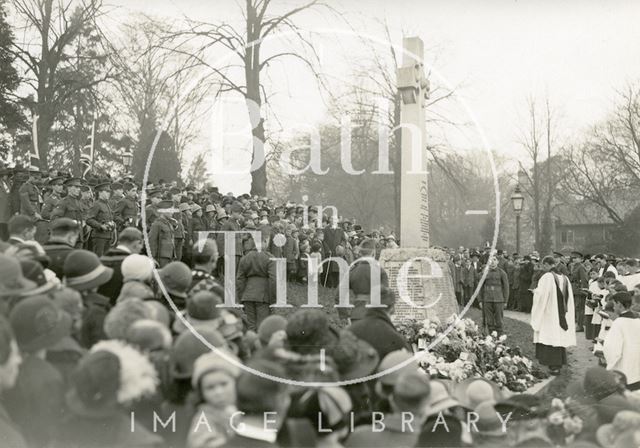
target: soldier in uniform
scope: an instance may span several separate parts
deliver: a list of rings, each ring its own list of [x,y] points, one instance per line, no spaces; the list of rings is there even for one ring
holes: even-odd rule
[[[40,210],[40,195],[38,187],[34,183],[34,172],[32,171],[23,174],[26,179],[19,189],[20,207],[20,214],[28,216],[35,220],[41,219]]]
[[[181,203],[179,208],[180,212],[182,225],[184,232],[184,237],[182,247],[182,258],[183,256],[189,265],[191,261],[191,246],[193,242],[192,239],[192,219],[191,206],[186,202]],[[178,258],[179,261],[182,261],[181,258]]]
[[[571,267],[571,275],[570,279],[574,296],[576,327],[576,332],[583,332],[585,325],[585,310],[586,294],[584,290],[589,288],[589,276],[586,268],[583,263],[584,257],[582,253],[575,251],[571,252],[571,256],[573,263]]]
[[[86,213],[92,206],[94,201],[93,200],[93,195],[90,186],[85,184],[81,186],[81,193],[80,200],[83,207]]]
[[[51,193],[45,198],[41,213],[42,218],[48,221],[51,219],[51,214],[62,198],[63,184],[64,178],[60,177],[57,177],[50,179],[47,185],[52,189]]]
[[[148,195],[150,204],[146,206],[145,210],[147,230],[149,229],[154,221],[159,215],[157,211],[158,209],[158,205],[162,200],[162,191],[159,189],[149,191]]]
[[[138,227],[139,205],[137,201],[137,188],[135,184],[127,182],[123,185],[123,189],[126,195],[117,204],[115,210],[113,210],[114,218],[119,230],[129,227]]]
[[[176,224],[175,220],[170,216],[178,211],[173,206],[172,201],[163,201],[158,204],[158,216],[151,225],[149,236],[150,256],[158,263],[160,267],[163,267],[172,261],[175,257],[175,242],[174,229]]]
[[[560,252],[554,252],[554,257],[556,261],[556,270],[563,275],[569,277],[570,275],[569,271],[565,262],[565,255]]]
[[[503,334],[503,312],[505,304],[508,303],[510,289],[507,275],[503,270],[498,267],[498,261],[494,256],[489,259],[489,270],[482,286],[482,297],[483,327],[487,328],[489,333],[496,331],[499,335]]]
[[[86,216],[89,211],[93,205],[94,201],[93,194],[91,187],[85,183],[88,181],[84,178],[84,183],[81,187],[80,203],[81,203],[83,210],[83,223],[81,231],[83,234],[83,248],[87,250],[93,251],[91,235],[91,227],[87,225],[86,220]]]
[[[109,247],[111,242],[115,226],[113,214],[109,205],[110,187],[110,183],[103,183],[96,186],[95,189],[98,198],[93,205],[87,214],[87,223],[92,229],[92,234],[91,236],[93,251],[97,256],[102,256]]]
[[[111,186],[111,197],[109,201],[112,212],[113,210],[114,212],[120,200],[124,198],[123,187],[122,183],[118,182],[114,182]]]
[[[84,212],[80,197],[80,190],[83,184],[83,180],[80,178],[69,178],[63,183],[67,188],[68,195],[60,201],[51,214],[51,220],[61,217],[64,217],[72,219],[78,222],[81,230],[84,219]],[[75,247],[82,248],[84,234],[80,231],[79,237]]]
[[[178,205],[177,213],[172,217],[175,219],[174,230],[175,231],[174,235],[175,255],[177,260],[182,261],[184,243],[186,238],[186,231],[184,223],[182,210],[180,207],[188,209],[188,203],[183,203]]]

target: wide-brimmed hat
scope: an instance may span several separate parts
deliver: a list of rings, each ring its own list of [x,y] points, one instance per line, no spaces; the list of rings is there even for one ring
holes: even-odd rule
[[[431,383],[431,392],[428,399],[425,417],[438,414],[441,412],[451,408],[461,406],[461,403],[452,397],[449,393],[446,386],[443,382],[434,379]]]
[[[478,433],[484,436],[502,437],[506,437],[507,433],[504,430],[503,423],[496,411],[493,403],[487,402],[483,402],[476,407],[474,411],[477,415],[476,427]]]
[[[69,335],[71,330],[71,317],[55,305],[51,299],[45,296],[36,296],[23,299],[12,309],[9,317],[18,345],[22,351],[33,353],[52,346],[64,337]]]
[[[0,297],[19,295],[37,287],[36,283],[24,277],[20,263],[15,257],[11,257],[0,253]]]
[[[470,409],[474,409],[483,402],[488,401],[494,403],[502,400],[503,394],[498,385],[482,377],[472,377],[453,384],[452,389],[451,396],[458,401],[464,406]]]
[[[392,368],[413,358],[413,354],[408,351],[403,349],[404,350],[396,350],[389,353],[383,358],[377,368],[377,372],[383,372]],[[389,386],[394,386],[397,382],[399,377],[405,372],[411,370],[416,370],[418,367],[417,362],[413,361],[408,363],[403,367],[397,369],[392,372],[386,374],[378,379],[381,384]]]
[[[79,291],[90,290],[106,283],[113,277],[113,269],[102,264],[96,254],[86,250],[78,249],[69,253],[65,260],[63,269],[65,284],[70,287]]]
[[[59,283],[47,278],[41,264],[36,261],[24,259],[20,261],[22,271],[26,278],[36,283],[36,287],[21,294],[24,296],[28,295],[31,296],[45,293],[57,287]]]
[[[605,447],[614,446],[615,442],[625,431],[632,430],[640,430],[640,413],[632,411],[624,410],[616,414],[612,422],[600,426],[596,433],[596,437],[600,446]]]

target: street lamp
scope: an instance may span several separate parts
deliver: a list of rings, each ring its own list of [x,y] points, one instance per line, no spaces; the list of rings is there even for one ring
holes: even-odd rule
[[[520,184],[518,182],[510,199],[516,216],[516,253],[520,253],[520,218],[523,207],[524,201],[524,197],[521,192]]]
[[[122,161],[128,174],[129,172],[130,174],[130,169],[132,165],[133,161],[133,155],[131,151],[125,149],[122,155]]]

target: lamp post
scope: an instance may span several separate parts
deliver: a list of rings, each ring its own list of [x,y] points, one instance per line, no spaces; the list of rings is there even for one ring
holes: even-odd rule
[[[518,182],[510,199],[515,213],[516,219],[516,253],[520,253],[520,218],[523,207],[524,201],[524,197],[521,192],[520,184]]]
[[[130,170],[132,165],[133,159],[133,155],[131,151],[126,149],[125,149],[122,155],[122,160],[123,164],[125,167],[127,174],[130,174]]]

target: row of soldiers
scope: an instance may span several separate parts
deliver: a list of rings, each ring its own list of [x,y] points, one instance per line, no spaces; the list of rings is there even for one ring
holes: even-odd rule
[[[100,256],[117,244],[118,233],[129,226],[143,230],[143,217],[149,234],[151,254],[162,266],[173,260],[188,260],[191,246],[199,231],[216,229],[226,226],[224,222],[231,217],[228,227],[220,230],[240,230],[238,210],[230,211],[229,216],[223,211],[217,209],[209,199],[202,202],[204,209],[194,201],[194,190],[164,184],[147,186],[144,214],[140,209],[139,189],[130,177],[117,182],[106,178],[92,178],[87,180],[80,178],[64,176],[44,178],[39,171],[26,170],[15,173],[12,180],[17,186],[15,212],[30,217],[36,224],[36,240],[42,244],[48,240],[50,223],[57,218],[65,217],[77,221],[82,229],[76,247],[88,249]]]
[[[117,240],[117,231],[125,228],[138,226],[140,214],[138,200],[137,186],[131,181],[117,182],[104,181],[91,186],[84,179],[73,177],[54,177],[43,182],[37,170],[18,173],[16,182],[22,181],[18,191],[19,201],[19,213],[35,220],[37,224],[36,241],[45,242],[49,232],[49,223],[56,218],[63,217],[73,219],[80,223],[83,230],[80,235],[78,246],[88,248],[100,255]],[[47,188],[42,188],[42,183]]]

